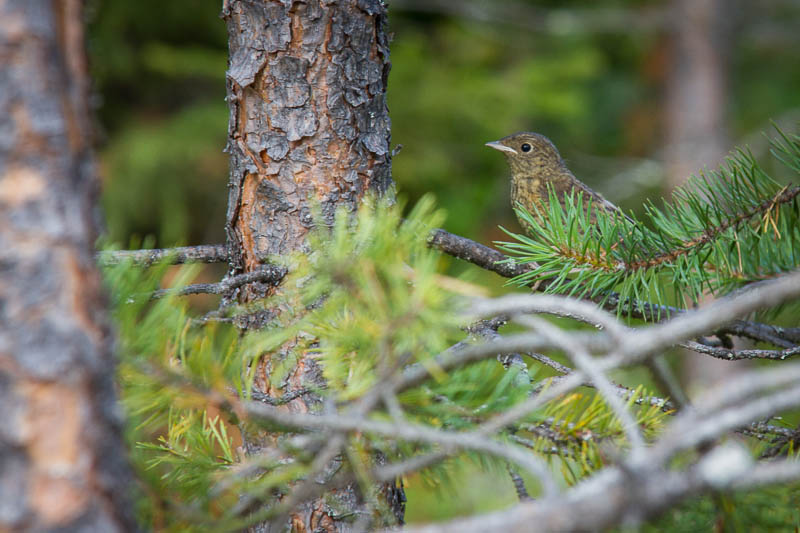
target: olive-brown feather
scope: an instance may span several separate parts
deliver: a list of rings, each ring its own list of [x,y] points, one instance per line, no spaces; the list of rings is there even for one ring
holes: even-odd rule
[[[503,138],[498,141],[487,143],[488,146],[503,152],[511,170],[511,203],[513,208],[520,204],[530,211],[533,216],[537,216],[533,206],[542,214],[546,211],[550,199],[548,184],[552,189],[563,208],[569,196],[581,192],[585,206],[590,198],[593,208],[589,221],[596,222],[596,209],[623,214],[616,206],[578,180],[567,167],[553,143],[545,136],[531,132],[520,132]],[[529,230],[524,221],[520,220],[525,229]],[[538,222],[543,223],[543,219],[539,215]]]

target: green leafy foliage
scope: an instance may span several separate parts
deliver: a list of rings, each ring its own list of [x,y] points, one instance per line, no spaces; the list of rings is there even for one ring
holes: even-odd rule
[[[517,213],[530,229],[531,236],[509,234],[517,240],[499,244],[519,262],[537,264],[533,269],[510,282],[523,285],[535,280],[550,280],[546,290],[555,293],[597,298],[608,297],[613,290],[620,294],[620,312],[628,299],[664,304],[676,303],[683,306],[695,303],[706,292],[721,294],[755,281],[767,279],[796,268],[799,260],[800,236],[799,186],[783,186],[769,177],[750,154],[740,150],[719,170],[693,177],[687,185],[675,191],[671,201],[660,208],[651,202],[646,205],[647,223],[596,209],[579,194],[568,198],[563,208],[552,190],[547,212],[534,216],[522,206],[517,206]],[[773,143],[773,155],[800,176],[800,136],[782,134]]]

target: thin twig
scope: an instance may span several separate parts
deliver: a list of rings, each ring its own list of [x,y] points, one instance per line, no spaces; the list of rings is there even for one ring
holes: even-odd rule
[[[151,298],[157,299],[169,296],[180,296],[200,294],[222,294],[247,284],[256,282],[269,283],[277,283],[286,275],[287,271],[285,267],[272,265],[265,265],[254,271],[229,277],[218,283],[214,283],[194,284],[176,288],[160,289],[152,293]]]
[[[631,452],[638,455],[642,454],[645,446],[645,442],[637,422],[626,406],[620,399],[615,388],[595,362],[584,347],[572,340],[569,334],[559,329],[548,322],[538,317],[526,316],[518,316],[514,319],[521,324],[543,335],[555,344],[559,345],[575,363],[577,367],[587,375],[605,400],[620,422],[627,436],[632,448]]]
[[[228,253],[226,244],[209,244],[202,245],[161,249],[121,250],[101,251],[96,254],[96,259],[101,265],[108,266],[115,265],[125,261],[130,261],[134,264],[141,266],[150,266],[156,263],[166,261],[172,264],[195,263],[228,263]]]
[[[407,423],[403,424],[382,422],[354,416],[324,414],[290,413],[267,405],[251,402],[244,402],[243,407],[252,418],[290,427],[311,430],[326,429],[340,431],[370,433],[405,440],[430,443],[457,450],[472,450],[492,454],[513,462],[526,469],[540,480],[546,495],[553,496],[558,492],[558,487],[552,478],[548,468],[539,458],[519,449],[475,433],[454,432],[438,430],[430,427]]]
[[[780,350],[747,349],[741,350],[733,350],[725,348],[709,346],[693,341],[687,341],[679,345],[683,347],[695,352],[708,355],[723,360],[738,360],[759,359],[784,360],[800,354],[800,345]]]

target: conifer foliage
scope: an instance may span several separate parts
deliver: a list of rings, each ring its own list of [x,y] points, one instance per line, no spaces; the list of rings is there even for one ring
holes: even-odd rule
[[[798,207],[799,185],[782,185],[767,175],[750,153],[739,149],[719,170],[700,173],[673,193],[672,199],[661,206],[649,201],[645,207],[645,220],[638,220],[632,212],[630,219],[584,204],[587,200],[579,195],[573,196],[563,208],[558,201],[551,201],[544,225],[521,205],[516,208],[518,215],[528,223],[533,234],[528,236],[509,233],[515,241],[498,243],[515,261],[537,265],[511,282],[519,284],[548,280],[547,292],[575,296],[608,297],[613,290],[620,294],[620,305],[632,298],[662,305],[673,304],[683,307],[695,304],[703,293],[723,294],[754,281],[768,279],[796,268],[800,259],[800,212]],[[772,155],[800,177],[800,137],[779,132],[772,142]],[[596,225],[589,222],[596,215]]]
[[[358,485],[365,517],[388,516],[387,497],[374,488],[412,474],[438,488],[443,499],[456,488],[450,475],[452,465],[472,464],[491,471],[516,489],[520,499],[551,497],[602,470],[611,474],[591,479],[612,480],[623,450],[631,454],[630,468],[650,468],[679,456],[681,465],[694,466],[694,453],[678,454],[700,443],[679,423],[706,427],[712,436],[736,429],[753,440],[752,453],[763,457],[794,456],[796,433],[769,421],[770,406],[726,427],[727,421],[750,412],[734,407],[727,418],[714,412],[729,407],[720,401],[675,415],[677,401],[640,384],[630,388],[610,380],[606,371],[637,364],[674,343],[676,333],[658,334],[658,325],[632,329],[593,305],[564,298],[519,295],[492,300],[480,299],[474,285],[442,274],[440,253],[428,246],[428,236],[444,219],[428,196],[403,215],[403,204],[369,198],[356,212],[339,211],[329,227],[319,215],[305,252],[282,258],[280,290],[270,297],[197,317],[175,291],[160,290],[170,261],[145,270],[126,261],[106,268],[120,339],[122,396],[131,418],[129,438],[141,480],[139,514],[146,523],[166,529],[236,530],[267,521],[282,529],[292,507],[323,495],[330,509],[344,508],[334,487]],[[620,298],[666,304],[696,300],[705,291],[720,293],[763,280],[797,269],[799,187],[776,184],[746,152],[738,152],[722,170],[699,177],[662,209],[648,204],[646,223],[598,213],[594,227],[580,197],[573,197],[563,209],[553,200],[544,225],[520,208],[535,233],[503,245],[518,260],[537,264],[515,282],[547,281],[547,291],[603,299],[615,292]],[[755,375],[728,393],[734,404],[762,389],[778,396],[800,370],[795,364],[778,380]],[[747,322],[749,329],[772,331],[771,343],[786,350],[749,350],[776,360],[799,353],[790,339],[800,332]],[[781,136],[773,152],[794,172],[800,173],[800,137]],[[266,426],[276,437],[255,454],[242,451],[240,430]],[[594,325],[599,331],[565,331],[529,313],[555,314]],[[324,376],[307,388],[286,387],[302,356],[306,371]],[[172,278],[172,286],[188,285],[198,270],[184,266]],[[692,341],[700,353],[746,354]],[[524,333],[497,332],[509,319],[524,329]],[[790,408],[800,392],[795,386],[780,398]],[[313,415],[292,404],[302,394]],[[703,466],[686,477],[705,483]],[[570,330],[583,327],[572,322],[560,325]],[[270,353],[266,372],[259,362]]]
[[[120,332],[122,397],[133,420],[129,437],[146,489],[141,491],[140,515],[153,524],[162,521],[172,528],[195,526],[235,528],[280,516],[284,510],[274,495],[286,492],[292,482],[321,474],[314,455],[337,432],[308,430],[267,422],[270,428],[285,431],[271,454],[246,457],[237,447],[239,425],[266,423],[248,415],[248,405],[256,403],[290,409],[292,397],[266,397],[250,392],[257,360],[264,353],[281,353],[267,378],[277,391],[300,353],[313,353],[325,377],[326,389],[305,391],[323,413],[332,412],[377,424],[375,431],[348,430],[343,472],[360,482],[363,493],[370,496],[374,483],[372,465],[377,455],[392,463],[445,454],[421,472],[424,479],[447,490],[451,461],[474,461],[501,473],[513,464],[499,447],[530,450],[563,472],[565,482],[572,483],[605,464],[601,446],[611,442],[624,447],[626,435],[611,409],[590,390],[578,391],[542,408],[477,443],[437,443],[437,432],[475,431],[494,416],[511,408],[551,381],[544,366],[511,365],[507,370],[492,354],[447,367],[446,358],[481,341],[461,331],[472,320],[464,312],[472,298],[470,285],[440,274],[439,253],[427,247],[425,238],[443,218],[426,196],[404,218],[402,206],[370,200],[355,214],[339,212],[332,227],[318,227],[310,241],[312,253],[295,255],[287,260],[290,274],[283,280],[283,291],[270,299],[228,309],[225,317],[196,317],[179,296],[151,299],[166,271],[164,265],[145,270],[124,262],[106,270]],[[650,393],[642,388],[629,393],[627,403],[644,429],[655,434],[669,410],[663,401],[649,402]],[[265,328],[240,334],[233,318],[271,310],[282,309]],[[194,267],[183,267],[173,284],[188,284],[197,271]],[[422,368],[428,378],[408,383],[403,377]],[[371,506],[379,513],[384,504],[372,494]]]

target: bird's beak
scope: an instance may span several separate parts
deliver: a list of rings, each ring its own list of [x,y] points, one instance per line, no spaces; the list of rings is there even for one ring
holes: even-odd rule
[[[485,143],[485,146],[504,152],[512,153],[513,154],[517,154],[516,150],[502,144],[498,141],[494,141],[496,142],[491,142]]]

